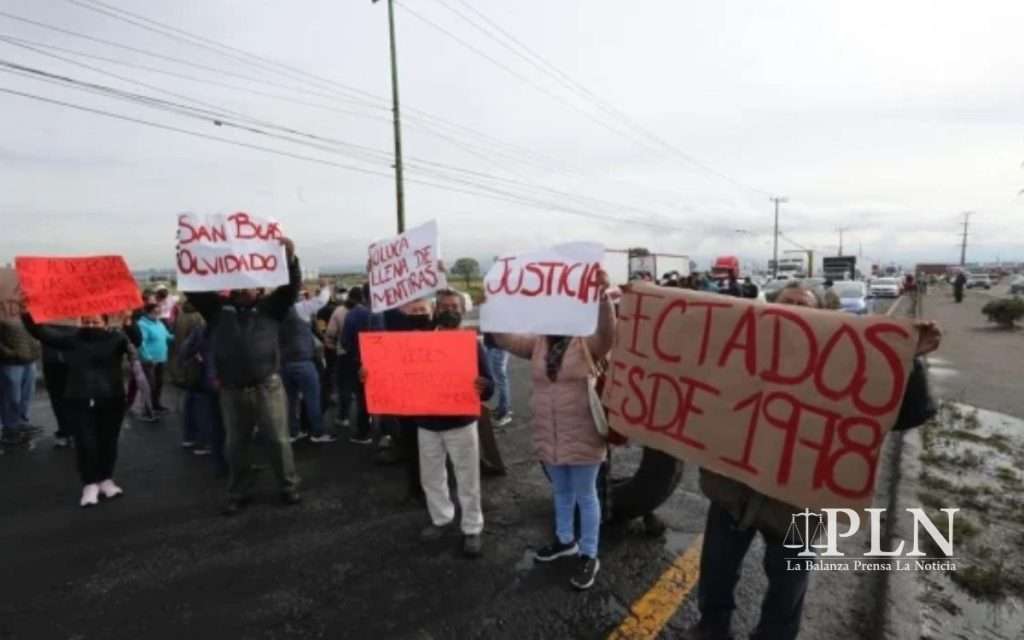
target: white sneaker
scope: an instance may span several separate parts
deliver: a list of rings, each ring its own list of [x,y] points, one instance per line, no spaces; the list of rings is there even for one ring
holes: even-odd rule
[[[114,483],[112,479],[103,480],[99,485],[99,490],[105,498],[111,499],[119,496],[123,494],[123,490],[119,486]]]
[[[95,484],[89,484],[84,486],[83,487],[80,505],[82,508],[98,505],[99,485]]]
[[[337,441],[337,437],[329,434],[325,434],[317,436],[313,436],[310,438],[310,442],[319,444],[324,443],[331,443]]]

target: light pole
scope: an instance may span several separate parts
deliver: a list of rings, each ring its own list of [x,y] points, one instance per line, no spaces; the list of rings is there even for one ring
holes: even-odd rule
[[[771,197],[770,199],[774,204],[774,223],[773,246],[773,278],[778,277],[778,247],[779,225],[779,205],[788,201],[787,197]]]
[[[405,228],[403,172],[401,137],[397,60],[393,0],[388,0],[388,14],[390,49],[391,72],[393,107],[393,125],[394,133],[396,192],[397,214],[397,225],[398,233],[404,232]],[[374,4],[379,0],[372,0]]]

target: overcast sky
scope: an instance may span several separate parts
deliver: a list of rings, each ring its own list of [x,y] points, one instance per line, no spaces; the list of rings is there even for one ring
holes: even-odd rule
[[[763,264],[771,254],[772,194],[784,195],[781,251],[800,244],[834,255],[842,226],[847,250],[876,261],[957,260],[962,212],[972,210],[969,260],[1022,259],[1024,209],[1024,57],[1020,54],[1024,4],[1018,0],[791,1],[729,0],[714,2],[575,0],[466,0],[424,0],[406,0],[396,8],[404,144],[409,164],[406,202],[408,225],[439,220],[445,257],[486,256],[572,240],[596,240],[611,248],[637,246],[695,257],[704,269],[715,254],[734,253]],[[393,233],[395,225],[386,6],[365,0],[102,0],[109,5],[315,75],[328,82],[273,69],[235,52],[233,58],[88,10],[84,0],[4,0],[0,10],[53,27],[139,49],[130,51],[0,16],[0,38],[15,37],[37,51],[0,41],[0,61],[219,112],[226,123],[259,120],[261,131],[303,137],[301,144],[23,76],[0,72],[0,87],[350,167],[326,166],[0,93],[0,263],[17,254],[122,253],[135,268],[171,266],[176,213],[248,212],[280,219],[308,266],[360,263],[370,242]],[[559,71],[545,74],[499,43],[499,27]],[[454,8],[491,33],[487,35],[446,7]],[[465,41],[460,44],[410,11]],[[570,91],[569,79],[589,92]],[[188,61],[188,66],[143,52]]]

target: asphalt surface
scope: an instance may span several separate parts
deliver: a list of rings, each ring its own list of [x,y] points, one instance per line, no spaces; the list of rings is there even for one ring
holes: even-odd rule
[[[602,532],[602,570],[592,591],[577,594],[568,584],[571,561],[535,566],[530,552],[550,540],[552,511],[549,488],[530,447],[527,369],[521,362],[512,366],[515,421],[497,436],[510,475],[484,481],[485,533],[483,558],[463,558],[458,535],[427,545],[417,535],[429,521],[424,508],[406,501],[402,468],[374,466],[370,449],[342,441],[327,445],[297,444],[296,457],[305,500],[297,507],[279,505],[269,469],[263,471],[256,503],[236,519],[219,516],[224,484],[207,458],[196,458],[180,449],[180,416],[174,413],[155,425],[126,421],[116,477],[126,496],[88,511],[80,509],[73,451],[52,449],[53,420],[44,397],[33,407],[33,418],[47,430],[32,446],[8,449],[0,460],[0,638],[416,638],[605,638],[629,617],[630,609],[696,541],[703,528],[707,502],[697,488],[697,469],[688,466],[679,489],[658,512],[669,528],[663,536],[651,537],[638,525]],[[868,625],[877,605],[870,582],[852,574],[813,576],[801,639],[874,637]],[[760,566],[763,548],[758,537],[747,559],[737,594],[736,637],[754,627],[766,584]],[[694,574],[675,586],[686,595],[679,607],[671,606],[656,637],[677,638],[697,620]],[[627,464],[636,451],[616,455]]]

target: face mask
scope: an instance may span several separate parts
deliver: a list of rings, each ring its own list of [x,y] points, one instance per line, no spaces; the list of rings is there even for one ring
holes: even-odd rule
[[[433,319],[428,315],[401,315],[400,320],[395,324],[399,324],[394,329],[408,331],[420,331],[433,329]]]
[[[458,311],[445,310],[438,314],[436,320],[437,326],[444,329],[457,329],[461,324],[462,316]]]

